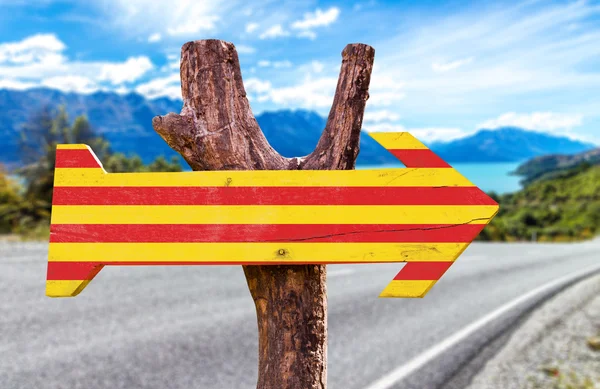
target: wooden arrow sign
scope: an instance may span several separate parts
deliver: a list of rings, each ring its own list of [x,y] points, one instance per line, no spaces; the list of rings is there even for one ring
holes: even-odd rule
[[[498,204],[408,133],[370,133],[372,137],[402,162],[407,168],[365,170],[205,171],[170,173],[106,173],[90,148],[85,145],[59,145],[57,149],[46,292],[51,297],[76,296],[106,265],[192,265],[259,264],[263,265],[407,262],[391,283],[383,291],[379,297],[423,297],[498,211]]]

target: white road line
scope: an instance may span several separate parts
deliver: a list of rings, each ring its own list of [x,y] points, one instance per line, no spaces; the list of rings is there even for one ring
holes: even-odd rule
[[[356,273],[356,270],[348,268],[344,269],[339,269],[335,270],[327,271],[327,277],[334,277],[347,275]]]
[[[509,302],[476,321],[420,354],[407,363],[397,368],[373,383],[366,388],[368,389],[389,389],[446,351],[499,317],[527,301],[550,290],[563,284],[567,284],[584,276],[595,272],[600,271],[600,265],[595,265],[582,271],[575,272],[555,280],[542,285],[519,297]]]

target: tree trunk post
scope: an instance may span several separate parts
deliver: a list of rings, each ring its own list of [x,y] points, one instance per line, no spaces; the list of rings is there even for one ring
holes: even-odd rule
[[[348,44],[342,52],[342,64],[334,99],[324,131],[314,151],[304,158],[286,158],[280,155],[270,146],[256,121],[249,104],[243,84],[238,56],[234,45],[220,40],[200,40],[186,43],[182,48],[180,65],[183,106],[180,114],[171,113],[153,118],[152,124],[156,132],[196,170],[349,170],[354,168],[359,149],[360,134],[374,57],[374,48],[363,44]],[[256,306],[259,337],[259,354],[258,389],[326,389],[327,328],[326,265],[248,265],[243,267],[250,292]],[[285,255],[285,245],[281,245],[280,255]]]

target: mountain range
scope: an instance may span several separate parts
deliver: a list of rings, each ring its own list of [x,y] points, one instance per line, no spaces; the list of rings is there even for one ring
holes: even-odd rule
[[[31,117],[45,106],[54,107],[65,105],[70,118],[85,114],[94,128],[110,141],[113,150],[127,153],[137,153],[146,163],[159,155],[171,156],[176,154],[152,129],[151,121],[154,116],[181,111],[182,101],[167,98],[149,99],[134,93],[122,95],[111,92],[98,92],[91,94],[66,93],[56,90],[44,88],[37,88],[21,91],[0,89],[0,163],[11,165],[18,164],[19,159],[18,146],[19,132],[22,125]],[[433,151],[449,162],[517,162],[548,154],[572,154],[592,149],[594,145],[569,139],[512,127],[491,130],[481,130],[471,136],[447,142],[436,142],[429,145]],[[261,113],[256,118],[270,144],[281,154],[287,157],[307,155],[313,150],[326,123],[326,119],[314,112],[305,110],[282,110]],[[371,138],[362,134],[357,165],[399,164],[397,160]]]
[[[539,132],[530,131],[515,127],[504,127],[493,130],[482,129],[470,136],[444,143],[435,143],[429,146],[444,159],[451,162],[518,162],[528,160],[535,157],[550,154],[573,154],[589,150],[597,146],[592,144],[574,140],[566,137],[557,136]]]

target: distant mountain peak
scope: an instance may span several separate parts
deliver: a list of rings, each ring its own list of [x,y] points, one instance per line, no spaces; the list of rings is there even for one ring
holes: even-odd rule
[[[472,135],[444,143],[439,142],[432,145],[432,149],[443,158],[451,162],[520,162],[541,155],[560,153],[565,154],[574,154],[594,148],[593,144],[571,139],[564,136],[558,136],[551,134],[514,127],[502,127],[497,129],[482,129]]]
[[[17,162],[16,145],[20,126],[45,105],[55,106],[64,104],[71,119],[84,113],[96,129],[110,140],[114,150],[129,153],[138,153],[146,162],[160,155],[176,155],[154,131],[151,124],[153,116],[182,111],[182,100],[165,97],[149,99],[135,92],[120,94],[110,91],[99,91],[89,94],[66,93],[48,88],[37,88],[23,91],[0,89],[0,135],[4,141],[0,146],[0,162]],[[591,149],[593,145],[565,138],[514,127],[504,127],[497,129],[483,129],[472,135],[445,143],[433,141],[429,147],[448,162],[516,162],[547,154],[572,154]],[[310,109],[285,109],[263,112],[255,117],[270,144],[285,157],[303,156],[313,151],[326,124],[326,119]],[[362,134],[358,164],[369,165],[398,162],[394,157],[367,135]]]

